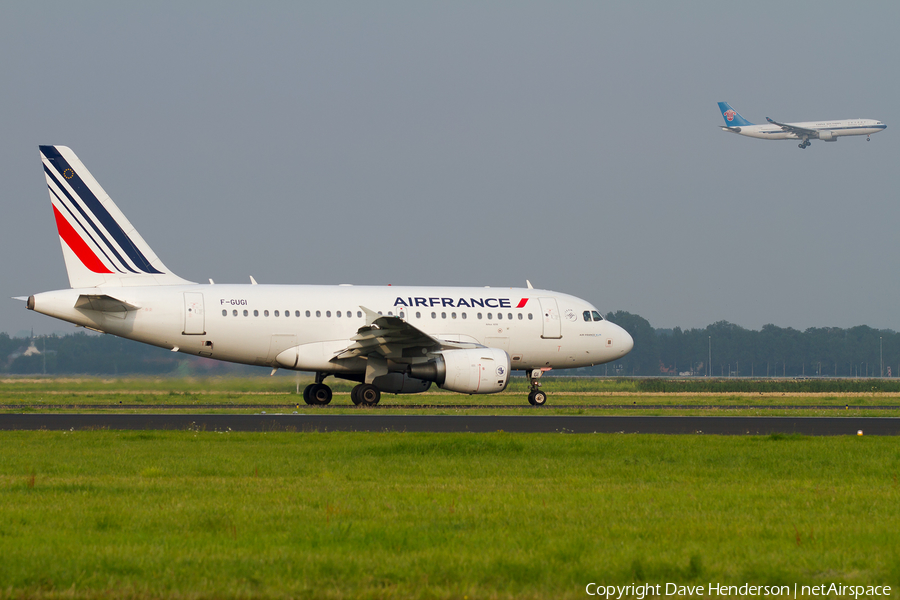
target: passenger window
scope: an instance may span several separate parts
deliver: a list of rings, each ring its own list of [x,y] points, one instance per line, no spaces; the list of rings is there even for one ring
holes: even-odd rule
[[[513,319],[513,317],[512,313],[508,313],[508,319],[511,320]]]
[[[301,311],[297,310],[295,312],[295,317],[300,317],[300,312]],[[307,317],[308,315],[308,310],[307,312]]]
[[[319,310],[317,310],[316,313],[315,312],[317,318],[320,317],[321,317],[321,311]]]
[[[463,320],[467,319],[467,315],[464,311],[462,314],[461,312],[461,316]]]
[[[281,316],[280,315],[279,311],[277,310],[274,311],[274,316],[277,317]]]
[[[402,311],[401,310],[398,314],[398,315],[401,319],[404,318],[405,318],[405,313]]]
[[[326,311],[326,317],[330,318],[331,316],[331,311],[329,310],[330,311]]]
[[[268,310],[264,310],[264,317],[268,317],[269,316],[269,312]]]
[[[518,318],[519,320],[523,320],[523,315],[522,313],[518,313]]]
[[[311,312],[308,310],[305,311],[305,315],[308,319],[311,315]]]
[[[434,319],[436,318],[436,313],[434,312],[431,313],[431,318]]]
[[[258,317],[259,315],[259,311],[257,310],[255,310],[253,311],[254,317]]]
[[[533,314],[531,313],[528,314],[528,319],[531,320],[533,320]]]
[[[441,313],[441,318],[444,319],[448,318],[447,317],[446,311]]]
[[[591,311],[584,311],[583,314],[583,318],[585,322],[590,322],[591,320]]]
[[[596,321],[602,321],[603,319],[601,315],[596,311],[592,311],[593,320]]]
[[[336,317],[340,318],[342,315],[341,311],[337,311],[336,313]]]
[[[244,309],[246,310],[243,310],[243,316],[246,317],[247,317],[249,313],[248,314],[248,310]]]
[[[222,316],[227,316],[227,310],[223,309],[222,312]]]
[[[362,311],[357,311],[357,317],[360,318],[363,316],[362,313]]]
[[[487,320],[492,320],[492,313],[487,313]]]
[[[481,312],[477,313],[477,318],[478,320],[482,320],[483,316]]]
[[[348,318],[352,318],[352,311],[347,311],[346,313],[346,317]]]
[[[497,318],[498,316],[498,320],[502,320],[503,318],[503,317],[502,313],[498,313]]]
[[[457,314],[454,312],[452,313],[451,314],[451,319],[455,319],[457,318]]]
[[[235,310],[233,310],[233,316],[236,317],[238,316],[238,312],[235,308]]]
[[[285,310],[284,312],[284,316],[286,317],[290,317],[290,312],[289,310]]]
[[[421,318],[421,312],[416,311],[418,312],[416,312],[416,317],[417,319]]]

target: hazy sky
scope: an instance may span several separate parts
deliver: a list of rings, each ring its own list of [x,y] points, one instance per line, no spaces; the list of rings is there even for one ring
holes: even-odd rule
[[[0,223],[0,279],[4,298],[68,287],[37,145],[70,145],[170,269],[193,281],[284,283],[422,284],[524,286],[524,282],[586,298],[602,310],[638,313],[657,327],[701,327],[722,319],[753,329],[768,323],[796,328],[863,325],[900,330],[900,206],[897,183],[900,166],[900,81],[897,62],[898,3],[428,2],[253,2],[6,2],[0,12],[0,181],[3,211]],[[798,149],[796,142],[752,140],[722,132],[716,101],[727,100],[751,122],[873,117],[889,125],[884,133]],[[22,302],[0,299],[0,331],[71,331],[73,326],[28,312]]]

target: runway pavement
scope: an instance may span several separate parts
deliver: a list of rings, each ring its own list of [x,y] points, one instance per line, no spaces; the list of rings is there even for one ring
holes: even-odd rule
[[[705,434],[732,435],[766,435],[775,433],[813,435],[857,435],[860,430],[866,435],[900,435],[900,418],[888,417],[753,417],[731,416],[602,416],[424,415],[323,415],[301,414],[68,414],[0,414],[0,430],[135,430],[270,431],[308,432],[312,431],[403,432],[511,432]]]

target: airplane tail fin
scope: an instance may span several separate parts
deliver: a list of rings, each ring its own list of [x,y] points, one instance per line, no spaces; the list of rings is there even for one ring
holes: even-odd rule
[[[726,102],[718,102],[720,112],[725,120],[726,127],[737,127],[750,126],[754,124],[744,118]]]
[[[63,146],[40,146],[40,152],[71,288],[191,284],[168,270],[70,148]]]

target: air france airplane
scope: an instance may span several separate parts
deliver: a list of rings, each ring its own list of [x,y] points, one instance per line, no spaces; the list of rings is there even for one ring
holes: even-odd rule
[[[755,125],[744,118],[726,102],[718,102],[718,106],[726,124],[721,130],[746,136],[764,139],[780,140],[787,139],[801,140],[799,148],[804,149],[811,144],[810,139],[817,139],[827,142],[833,142],[842,136],[867,135],[867,141],[871,141],[869,135],[883,131],[887,127],[882,122],[869,119],[861,119],[792,123],[779,123],[766,116],[768,125]]]
[[[604,319],[594,305],[570,295],[532,288],[486,288],[292,285],[258,285],[251,276],[251,284],[199,284],[184,280],[166,267],[69,147],[41,145],[40,152],[71,289],[38,293],[27,298],[27,308],[86,328],[185,353],[245,364],[314,372],[316,381],[304,389],[304,400],[311,405],[328,405],[333,394],[323,380],[330,376],[358,382],[350,394],[354,405],[376,405],[383,393],[423,393],[434,383],[444,389],[466,394],[488,394],[506,389],[512,369],[526,371],[530,382],[529,403],[542,406],[548,397],[541,389],[540,375],[552,369],[589,366],[617,360],[633,348],[633,339],[624,329]]]

